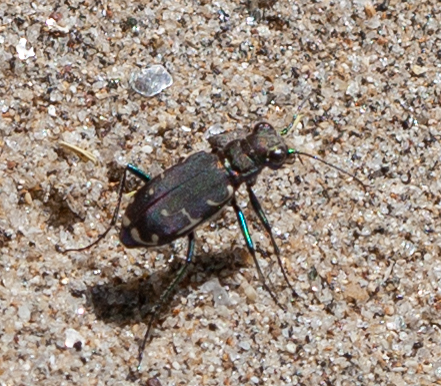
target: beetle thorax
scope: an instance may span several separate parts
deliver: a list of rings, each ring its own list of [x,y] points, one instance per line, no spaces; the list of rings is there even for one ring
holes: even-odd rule
[[[226,167],[235,180],[235,184],[239,184],[243,182],[252,182],[265,166],[273,169],[277,169],[281,167],[287,158],[288,148],[280,136],[271,125],[264,123],[258,123],[255,127],[252,133],[243,139],[237,139],[228,143],[221,151]]]

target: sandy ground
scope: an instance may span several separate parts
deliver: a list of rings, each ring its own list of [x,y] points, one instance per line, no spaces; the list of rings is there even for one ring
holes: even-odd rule
[[[441,385],[440,147],[441,43],[441,2],[434,0],[385,1],[372,4],[366,1],[168,1],[54,1],[2,0],[0,4],[0,354],[0,385],[155,385],[154,376],[163,385]],[[252,211],[244,188],[238,191],[238,200],[249,221],[261,264],[286,311],[279,309],[261,285],[230,207],[198,230],[195,264],[163,311],[145,355],[140,372],[136,372],[138,346],[145,331],[145,314],[174,276],[186,251],[186,239],[155,250],[123,248],[114,229],[97,247],[85,252],[59,253],[55,248],[81,247],[95,239],[109,224],[117,199],[119,180],[126,163],[131,162],[155,176],[187,155],[208,148],[207,136],[218,131],[249,131],[256,122],[265,120],[282,129],[304,100],[302,122],[286,138],[290,146],[318,156],[356,175],[368,187],[366,193],[357,183],[322,164],[306,158],[262,173],[254,187],[274,230],[286,270],[298,296],[292,297],[280,272],[268,238]],[[163,64],[173,77],[173,85],[151,99],[133,92],[128,83],[133,72],[153,64]],[[61,140],[93,153],[96,164],[61,146]],[[130,178],[127,191],[142,185],[134,178]],[[26,46],[16,49],[24,37]]]

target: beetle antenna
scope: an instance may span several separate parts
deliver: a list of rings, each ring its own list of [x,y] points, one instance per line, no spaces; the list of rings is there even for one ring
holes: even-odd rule
[[[313,92],[310,92],[307,97],[303,100],[299,106],[298,105],[297,111],[293,116],[291,123],[285,128],[280,131],[280,135],[284,136],[289,133],[289,131],[293,128],[295,128],[303,117],[304,115],[299,113],[305,104],[308,100],[312,93]]]
[[[366,193],[367,188],[365,184],[359,179],[354,175],[341,168],[330,163],[322,159],[317,156],[290,148],[289,150],[288,148],[288,155],[295,155],[308,157],[321,162],[322,163],[336,170],[341,173],[350,177],[354,179],[354,181],[358,183],[363,189]]]

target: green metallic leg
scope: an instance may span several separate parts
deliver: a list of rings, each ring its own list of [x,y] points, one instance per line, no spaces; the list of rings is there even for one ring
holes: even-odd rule
[[[238,221],[248,249],[252,256],[255,263],[258,274],[263,286],[268,292],[276,304],[283,310],[285,310],[284,307],[280,304],[272,290],[268,286],[257,259],[254,246],[249,231],[244,214],[237,204],[236,199],[235,201],[234,197],[231,203],[236,213]]]
[[[261,223],[265,229],[271,240],[275,255],[276,255],[278,263],[280,267],[285,280],[294,295],[296,294],[294,289],[289,280],[285,270],[282,263],[280,256],[280,251],[276,243],[273,235],[271,226],[263,211],[263,210],[256,196],[251,187],[251,186],[247,185],[248,192],[252,206],[258,217]]]
[[[138,361],[138,370],[139,372],[143,356],[143,355],[147,342],[153,323],[157,316],[158,312],[177,285],[185,274],[192,260],[194,252],[195,240],[194,231],[188,235],[188,247],[186,260],[184,264],[183,264],[175,278],[161,296],[157,303],[151,308],[150,313],[150,317],[147,326],[147,330],[144,336],[143,341],[141,345],[139,350]]]
[[[151,179],[151,177],[147,174],[139,169],[139,168],[132,164],[127,164],[126,171],[128,171],[137,177],[142,180],[146,183],[150,181]]]

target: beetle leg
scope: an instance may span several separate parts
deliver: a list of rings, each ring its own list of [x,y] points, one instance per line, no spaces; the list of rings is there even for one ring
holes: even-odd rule
[[[113,214],[111,222],[108,228],[93,242],[85,247],[79,248],[74,248],[62,250],[59,247],[58,250],[63,253],[74,251],[78,252],[86,250],[90,248],[98,243],[105,237],[112,227],[116,224],[118,217],[119,210],[123,191],[125,184],[127,176],[127,171],[133,174],[137,177],[142,180],[146,183],[150,181],[151,177],[139,169],[135,166],[131,164],[127,164],[122,177],[119,188],[117,205]]]
[[[244,214],[237,204],[237,203],[234,197],[231,202],[231,203],[237,216],[238,221],[248,249],[252,256],[255,263],[258,274],[263,286],[268,292],[274,301],[281,309],[285,311],[284,307],[280,304],[277,298],[266,282],[265,278],[263,274],[257,259],[254,246],[249,231]]]
[[[192,261],[193,255],[194,254],[195,240],[194,232],[191,232],[188,236],[188,245],[187,256],[185,262],[180,269],[175,278],[161,296],[155,305],[151,308],[150,313],[150,317],[148,321],[146,333],[145,334],[141,345],[139,349],[138,362],[138,370],[140,370],[144,350],[146,346],[148,337],[149,337],[152,326],[155,319],[159,310],[170,295],[173,290],[183,277]]]
[[[280,256],[280,251],[276,243],[272,232],[272,228],[268,220],[265,215],[261,206],[256,196],[251,187],[251,186],[247,185],[247,188],[251,204],[258,218],[265,229],[271,240],[275,255],[276,255],[278,263],[280,267],[285,280],[291,290],[294,297],[296,293],[288,278],[288,277],[282,263]]]
[[[120,184],[119,188],[117,205],[113,214],[111,222],[109,226],[102,234],[98,236],[97,240],[86,246],[81,248],[73,248],[62,250],[59,247],[58,250],[59,252],[63,253],[75,251],[77,252],[87,250],[101,241],[107,234],[116,223],[118,218],[118,216],[122,195],[126,180],[128,170],[140,178],[144,180],[149,177],[131,164],[128,164],[125,169]]]
[[[150,181],[151,179],[151,177],[147,174],[139,169],[139,168],[132,164],[127,164],[126,171],[128,171],[130,172],[137,177],[142,180],[146,183]]]

